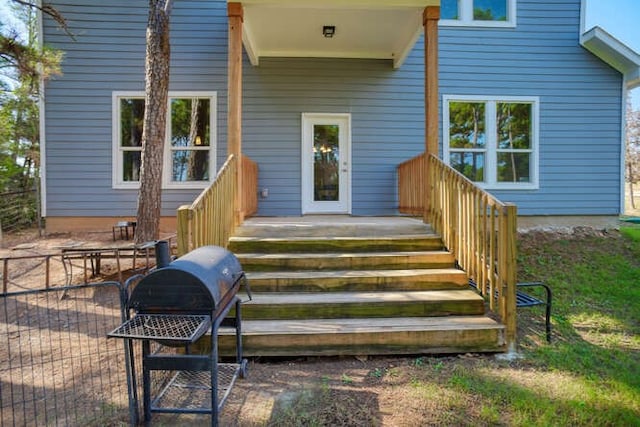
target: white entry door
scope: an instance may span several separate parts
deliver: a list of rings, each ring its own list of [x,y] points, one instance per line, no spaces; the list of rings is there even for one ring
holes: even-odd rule
[[[320,213],[335,214],[351,214],[350,161],[350,147],[351,143],[350,114],[321,114],[303,113],[302,118],[302,214]]]

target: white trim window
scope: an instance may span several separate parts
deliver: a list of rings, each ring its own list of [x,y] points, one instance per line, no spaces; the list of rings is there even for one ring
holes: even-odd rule
[[[441,0],[441,15],[440,24],[446,26],[465,26],[488,27],[503,27],[512,28],[516,26],[516,0]]]
[[[443,100],[443,147],[444,161],[472,181],[487,189],[538,189],[538,181],[539,97],[496,97],[456,96],[444,95]]]
[[[217,102],[215,92],[170,92],[167,111],[167,125],[164,152],[163,188],[205,188],[215,176],[216,158],[216,130],[215,123]],[[113,92],[113,184],[114,188],[139,188],[142,147],[142,133],[144,110],[144,92]]]

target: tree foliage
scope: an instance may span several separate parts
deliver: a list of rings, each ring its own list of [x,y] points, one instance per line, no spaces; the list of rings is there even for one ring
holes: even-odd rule
[[[37,41],[37,32],[36,11],[39,10],[51,16],[68,34],[72,36],[62,15],[52,6],[45,2],[40,5],[34,0],[12,0],[13,15],[26,31],[16,28],[7,22],[7,16],[1,18],[0,23],[0,67],[3,77],[9,77],[22,83],[26,82],[36,85],[40,77],[47,78],[54,74],[59,73],[59,66],[62,56],[61,52],[40,46]]]
[[[40,5],[33,0],[12,0],[11,15],[0,17],[0,193],[12,193],[31,192],[38,183],[40,162],[39,106],[40,86],[41,79],[45,79],[60,72],[59,66],[62,56],[60,52],[41,47],[38,42],[37,9],[49,14],[66,29],[66,24],[59,13],[47,3]],[[21,197],[10,203],[25,202],[19,209],[21,218],[28,216],[34,219],[38,201],[31,197]],[[8,208],[15,210],[16,206],[5,206],[9,200],[4,196],[1,201],[3,213]],[[4,218],[0,218],[4,227],[11,227]]]
[[[38,41],[36,9],[44,7],[48,10],[54,10],[47,6],[37,6],[34,1],[14,0],[13,10],[16,22],[23,27],[23,31],[0,21],[0,68],[2,72],[3,90],[0,99],[0,121],[2,130],[0,134],[0,191],[4,192],[29,189],[33,187],[35,179],[38,175],[39,161],[39,112],[38,108],[40,79],[59,73],[60,53],[49,49],[40,48]]]

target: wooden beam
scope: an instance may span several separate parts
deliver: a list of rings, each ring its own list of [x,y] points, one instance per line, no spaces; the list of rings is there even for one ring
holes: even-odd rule
[[[242,3],[236,2],[227,3],[228,15],[228,116],[227,152],[236,156],[238,164],[236,193],[234,203],[235,221],[237,225],[243,221],[242,193],[243,193],[241,164],[242,160],[242,49],[243,17],[243,8]]]
[[[429,222],[430,201],[431,189],[432,184],[428,178],[428,159],[431,154],[438,156],[439,147],[438,138],[438,125],[439,119],[438,108],[438,23],[440,16],[440,8],[436,6],[430,6],[425,8],[423,13],[424,37],[424,43],[425,51],[424,55],[425,65],[425,150],[426,154],[425,159],[425,171],[424,200],[423,222]]]

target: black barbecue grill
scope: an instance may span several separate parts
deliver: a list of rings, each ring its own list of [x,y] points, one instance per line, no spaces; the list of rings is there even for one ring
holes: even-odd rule
[[[132,348],[132,340],[142,340],[143,390],[144,423],[150,423],[152,413],[192,413],[211,414],[211,425],[217,425],[218,415],[236,379],[246,375],[246,361],[242,357],[241,328],[241,301],[237,294],[241,286],[248,288],[244,273],[237,258],[227,250],[216,246],[201,247],[171,262],[166,242],[158,242],[156,248],[157,268],[144,277],[132,278],[125,288],[139,279],[127,300],[127,320],[107,336],[124,338],[128,363],[130,400],[133,423],[137,422],[137,402],[135,366]],[[234,327],[236,334],[236,363],[218,363],[218,329],[222,326]],[[151,371],[170,371],[173,375],[157,395],[151,396]],[[177,407],[168,397],[186,390],[199,396],[208,395],[211,401],[184,404],[185,399],[178,399],[184,406]],[[210,330],[210,354],[191,354],[191,345]],[[158,350],[151,352],[151,341],[161,344]],[[182,351],[165,351],[167,347],[185,347]],[[235,307],[235,316],[229,316],[230,310]],[[203,394],[203,384],[209,389]],[[129,319],[131,312],[136,313]]]

